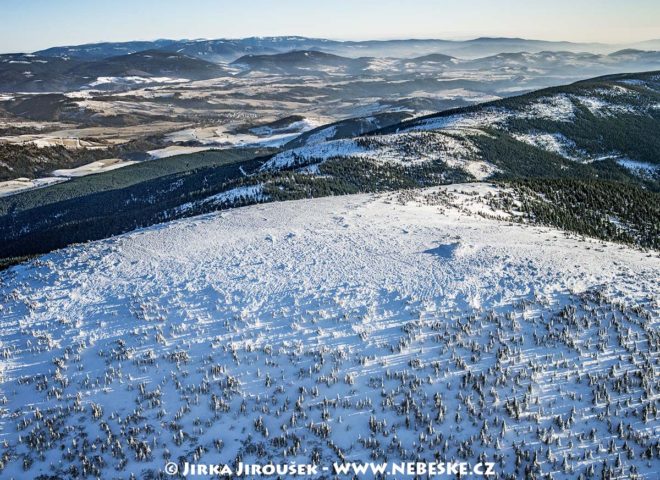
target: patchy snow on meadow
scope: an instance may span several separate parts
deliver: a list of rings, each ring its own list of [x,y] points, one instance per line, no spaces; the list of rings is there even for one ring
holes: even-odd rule
[[[341,139],[336,140],[312,144],[279,153],[266,162],[260,169],[264,171],[271,170],[277,170],[299,166],[303,166],[309,163],[320,163],[332,158],[337,158],[341,157],[346,158],[356,156],[361,153],[372,154],[366,146],[360,146],[356,139]]]
[[[637,113],[636,109],[630,105],[615,104],[598,96],[574,96],[573,98],[580,104],[588,109],[590,113],[596,116],[611,116],[623,114],[632,114]]]
[[[337,126],[331,126],[322,129],[308,136],[305,141],[305,144],[309,145],[319,143],[334,138],[337,133]]]
[[[270,198],[263,192],[263,185],[251,185],[253,186],[237,187],[205,198],[201,200],[186,203],[174,209],[174,214],[179,215],[195,208],[233,206],[248,203],[256,203],[266,201]]]
[[[505,110],[498,108],[485,108],[475,112],[462,113],[444,116],[438,116],[420,120],[414,123],[414,125],[404,130],[409,131],[423,131],[444,129],[445,130],[454,130],[477,129],[492,126],[497,126],[504,122],[511,114]]]

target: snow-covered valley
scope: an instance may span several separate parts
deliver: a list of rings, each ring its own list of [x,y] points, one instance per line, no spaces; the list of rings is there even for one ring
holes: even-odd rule
[[[103,241],[69,247],[0,273],[0,477],[21,478],[49,475],[118,478],[159,474],[167,461],[311,463],[436,460],[495,461],[498,477],[521,477],[532,472],[552,473],[553,478],[610,475],[614,478],[657,478],[658,462],[658,343],[660,259],[657,254],[512,222],[483,201],[502,187],[469,184],[376,195],[360,195],[258,205],[163,224]]]

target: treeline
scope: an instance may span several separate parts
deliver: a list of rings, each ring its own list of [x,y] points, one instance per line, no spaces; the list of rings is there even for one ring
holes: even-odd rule
[[[524,178],[577,179],[605,180],[633,186],[639,186],[654,192],[660,192],[660,174],[657,173],[642,177],[620,165],[613,158],[584,163],[567,159],[558,154],[541,149],[516,139],[506,132],[492,129],[486,129],[487,135],[476,135],[471,138],[479,150],[479,154],[474,156],[475,160],[482,159],[486,160],[498,167],[500,171],[494,175],[494,180],[510,180]],[[660,152],[660,144],[657,151]]]
[[[511,212],[515,210],[522,214],[524,220],[531,223],[553,227],[604,240],[636,245],[646,248],[660,249],[660,194],[633,185],[616,182],[595,180],[580,180],[567,178],[555,179],[536,179],[507,180],[504,185],[512,188],[512,194],[503,194],[490,200],[491,206]]]
[[[166,212],[186,202],[205,198],[225,189],[231,180],[243,177],[243,171],[257,168],[262,162],[253,156],[258,152],[246,149],[217,152],[205,152],[191,158],[165,159],[161,162],[146,162],[102,174],[84,177],[57,185],[53,188],[40,189],[0,199],[0,257],[5,259],[43,253],[75,243],[104,238],[169,220]],[[167,174],[168,166],[171,173]]]
[[[412,165],[400,165],[388,163],[379,164],[356,157],[337,157],[329,159],[318,166],[318,173],[314,174],[305,173],[292,169],[279,172],[260,172],[247,177],[231,179],[220,187],[218,191],[225,191],[235,188],[259,185],[263,187],[263,193],[269,201],[282,201],[352,194],[378,192],[449,184],[469,181],[473,178],[462,170],[448,167],[443,162],[434,162]],[[208,202],[200,202],[189,207],[183,212],[174,209],[167,213],[169,219],[179,216],[190,216],[206,213],[220,209],[248,205],[258,201],[248,197],[241,197],[220,203]]]
[[[87,148],[73,149],[68,149],[62,146],[55,146],[39,147],[33,144],[19,144],[0,143],[0,181],[10,180],[23,177],[31,179],[48,175],[54,170],[75,168],[101,159],[114,158],[136,159],[143,160],[149,156],[143,152],[158,148],[163,141],[155,138],[144,138],[138,140],[134,140],[122,145],[112,146],[106,149],[91,149]]]

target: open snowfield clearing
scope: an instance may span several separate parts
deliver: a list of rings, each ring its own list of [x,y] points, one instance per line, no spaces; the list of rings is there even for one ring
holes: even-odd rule
[[[61,182],[66,181],[66,178],[45,177],[36,179],[20,178],[8,181],[0,182],[0,197],[5,196],[12,195],[19,192],[27,190],[49,186]]]
[[[658,478],[658,342],[660,258],[656,255],[613,244],[570,237],[559,231],[484,218],[482,214],[497,215],[477,199],[496,188],[478,183],[402,193],[338,197],[251,206],[165,224],[103,241],[68,248],[0,273],[0,446],[2,478],[84,474],[107,478],[161,472],[167,461],[284,463],[441,460],[495,461],[497,473],[523,477],[525,471],[552,472],[555,478],[577,478],[580,473],[611,469],[613,477]]]
[[[53,171],[52,175],[60,177],[80,177],[92,174],[100,173],[120,168],[137,163],[138,162],[124,160],[114,158],[116,159],[105,159],[94,162],[72,169],[61,169]]]

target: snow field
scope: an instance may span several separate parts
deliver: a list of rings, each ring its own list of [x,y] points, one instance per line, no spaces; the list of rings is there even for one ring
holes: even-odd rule
[[[485,184],[466,184],[415,192],[329,198],[254,206],[169,223],[103,241],[71,247],[2,273],[0,280],[0,429],[3,478],[42,474],[117,476],[161,471],[166,461],[232,462],[237,459],[259,463],[410,460],[494,459],[499,475],[537,471],[565,479],[610,468],[614,475],[653,478],[658,471],[657,448],[658,281],[659,257],[613,244],[568,237],[553,229],[529,227],[483,216],[498,216],[482,200],[497,190]]]

